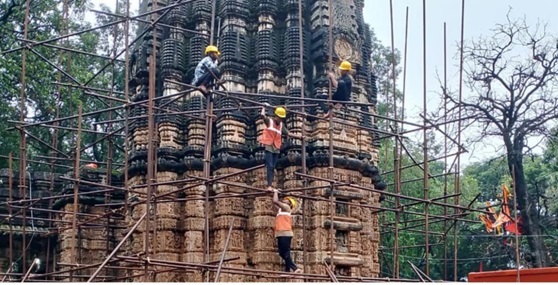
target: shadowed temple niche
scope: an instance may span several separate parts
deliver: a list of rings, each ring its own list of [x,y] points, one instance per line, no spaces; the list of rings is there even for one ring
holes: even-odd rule
[[[386,187],[376,166],[378,140],[373,117],[362,113],[375,113],[376,92],[374,76],[371,72],[371,37],[369,28],[363,21],[363,0],[333,1],[333,39],[329,39],[329,18],[328,1],[302,1],[303,29],[299,29],[299,1],[287,0],[222,0],[215,2],[199,0],[175,7],[164,17],[165,26],[150,31],[134,49],[133,75],[133,101],[146,100],[150,88],[155,88],[157,97],[181,93],[190,89],[182,83],[191,84],[194,70],[208,44],[212,19],[212,5],[216,5],[214,40],[220,51],[219,66],[228,93],[214,92],[215,117],[208,129],[202,112],[192,116],[162,115],[156,117],[157,182],[186,181],[190,178],[204,176],[203,160],[205,143],[211,143],[211,176],[229,176],[207,188],[182,182],[156,188],[158,194],[173,192],[170,197],[183,197],[186,202],[165,202],[153,207],[156,218],[156,241],[150,244],[153,259],[190,263],[212,262],[220,259],[232,223],[225,259],[229,258],[224,267],[282,271],[283,265],[277,252],[273,229],[276,211],[270,194],[242,195],[259,192],[253,188],[265,189],[265,168],[245,172],[243,170],[263,164],[263,148],[257,143],[262,131],[262,122],[256,109],[238,110],[239,104],[250,106],[249,100],[278,105],[311,105],[297,111],[315,114],[324,112],[314,104],[297,100],[302,96],[313,98],[328,93],[327,71],[334,67],[329,65],[329,45],[332,40],[333,56],[331,63],[336,66],[342,60],[351,61],[354,70],[353,101],[368,103],[353,107],[362,112],[340,109],[333,124],[334,162],[334,180],[382,190]],[[335,199],[346,203],[338,206],[332,222],[329,203],[332,188],[326,187],[292,193],[320,198],[305,200],[306,229],[304,237],[302,211],[297,212],[294,218],[293,260],[308,273],[326,274],[323,261],[331,262],[330,226],[334,228],[334,263],[343,275],[352,276],[377,277],[379,273],[378,254],[378,216],[373,214],[372,209],[357,205],[379,205],[379,194],[340,185],[332,190]],[[286,125],[294,134],[306,130],[308,176],[308,186],[329,186],[328,177],[329,155],[329,122],[288,112]],[[279,159],[274,187],[288,190],[304,187],[304,177],[300,176],[302,161],[300,139],[291,139],[286,142]],[[128,133],[133,145],[130,155],[130,187],[145,183],[148,121],[137,120]],[[190,91],[178,101],[168,97],[157,101],[155,105],[178,112],[183,111],[205,110],[207,102],[201,91]],[[204,281],[204,276],[199,270],[188,273],[177,271],[157,274],[156,281]],[[221,273],[219,281],[277,281],[262,274],[234,274],[229,270]],[[153,40],[156,44],[156,86],[149,86],[149,69]],[[146,210],[145,204],[133,207],[128,223],[132,226]],[[146,108],[136,105],[131,110],[132,116],[146,114]],[[153,10],[153,1],[142,1],[141,12]],[[132,238],[142,241],[144,228],[140,226]],[[205,241],[205,214],[209,221],[209,242]],[[172,5],[177,2],[158,0],[157,7]],[[212,130],[212,142],[205,142],[207,130]],[[304,77],[301,78],[300,52],[302,52]],[[129,254],[143,250],[138,243]],[[202,199],[207,195],[211,197],[208,204]],[[300,32],[303,38],[303,48],[299,44]],[[183,29],[195,30],[199,33],[190,33]],[[133,280],[143,281],[143,276]],[[307,252],[304,259],[304,244]]]

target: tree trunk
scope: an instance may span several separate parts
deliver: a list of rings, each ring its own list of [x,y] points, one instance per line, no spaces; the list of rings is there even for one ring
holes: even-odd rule
[[[514,172],[515,178],[515,192],[517,196],[517,207],[521,212],[521,216],[523,220],[523,233],[527,238],[529,248],[533,255],[532,265],[537,268],[544,267],[550,264],[546,246],[542,237],[542,232],[538,217],[538,211],[536,205],[527,193],[527,185],[523,165],[523,156],[521,150],[515,149],[510,153],[508,150],[508,165],[510,169],[510,173]],[[513,211],[515,209],[511,208],[511,218],[514,218]]]

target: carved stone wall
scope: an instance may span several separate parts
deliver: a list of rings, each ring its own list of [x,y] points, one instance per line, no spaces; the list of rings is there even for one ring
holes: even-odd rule
[[[198,264],[218,261],[224,248],[229,226],[233,225],[226,257],[232,259],[224,264],[228,267],[281,271],[285,268],[278,254],[273,229],[276,212],[270,195],[253,189],[265,189],[265,168],[230,176],[221,182],[196,184],[195,177],[203,177],[204,147],[211,143],[210,178],[231,174],[263,164],[263,148],[257,143],[263,129],[259,109],[239,110],[235,107],[251,105],[237,95],[213,97],[214,108],[231,110],[214,112],[216,119],[211,121],[211,141],[206,141],[207,129],[204,113],[207,106],[206,98],[199,91],[191,91],[179,82],[191,83],[194,70],[209,42],[212,0],[195,0],[173,8],[160,22],[166,25],[148,31],[134,48],[131,60],[131,102],[147,101],[150,90],[155,91],[155,114],[148,114],[146,105],[135,104],[128,109],[131,117],[145,117],[131,120],[127,136],[131,148],[128,159],[128,212],[124,213],[122,208],[101,206],[108,202],[123,202],[124,192],[116,190],[107,195],[87,193],[102,189],[106,183],[119,187],[124,187],[123,175],[106,178],[106,169],[80,171],[81,179],[98,184],[79,183],[79,225],[75,241],[77,262],[88,264],[102,262],[127,232],[146,213],[147,205],[134,203],[147,199],[147,167],[154,167],[152,196],[169,194],[152,207],[147,249],[152,259]],[[351,60],[354,70],[352,100],[369,104],[350,108],[374,114],[377,95],[376,80],[371,71],[371,36],[362,14],[364,0],[333,0],[333,39],[328,38],[329,12],[326,0],[303,0],[302,15],[303,29],[299,29],[298,0],[214,0],[217,8],[213,41],[222,52],[219,64],[227,90],[285,96],[289,99],[246,96],[249,100],[287,106],[289,114],[285,125],[296,135],[306,131],[307,155],[303,159],[300,139],[286,139],[278,164],[274,186],[287,190],[304,187],[304,179],[295,173],[302,171],[302,160],[306,161],[308,174],[329,180],[329,123],[289,112],[291,104],[315,104],[300,100],[301,95],[312,98],[328,93],[327,73],[330,61],[337,65],[340,60]],[[305,199],[306,233],[304,237],[302,210],[293,215],[295,238],[292,243],[292,258],[308,273],[325,274],[323,261],[331,261],[330,251],[334,251],[335,271],[341,275],[375,277],[379,274],[378,254],[379,232],[378,218],[373,209],[358,206],[379,205],[379,195],[346,186],[335,186],[332,193],[329,183],[316,179],[307,179],[307,186],[323,186],[305,193],[315,199]],[[358,184],[368,189],[386,189],[377,167],[379,142],[373,117],[357,111],[336,111],[333,127],[334,163],[333,179],[341,183]],[[75,261],[71,256],[73,193],[73,182],[56,179],[54,189],[50,189],[50,175],[43,173],[32,173],[33,197],[69,194],[51,204],[41,200],[36,206],[60,211],[51,215],[60,232],[55,237],[57,253],[49,255],[49,263],[61,262],[65,266],[56,266],[56,270],[69,268]],[[200,269],[165,271],[145,277],[137,262],[112,262],[112,266],[128,266],[130,270],[104,269],[98,276],[117,277],[133,276],[126,281],[201,282],[215,277],[215,271],[204,272]],[[144,251],[144,235],[147,230],[144,220],[120,250],[119,255],[141,255]],[[25,226],[36,226],[35,241],[31,245],[33,255],[46,259],[46,224],[41,221],[31,225],[29,218]],[[220,282],[278,281],[263,274],[235,274],[225,272],[220,274]],[[174,4],[178,0],[158,0],[155,8],[152,0],[143,0],[140,6],[141,13]],[[0,195],[7,200],[8,170],[0,170]],[[149,74],[152,53],[156,55],[155,86],[149,86]],[[108,221],[109,227],[97,225],[108,222],[105,217],[89,225],[88,220],[106,213],[113,210]],[[153,135],[148,135],[148,116],[155,116]],[[309,107],[298,111],[315,114],[324,112],[319,108]],[[156,153],[156,165],[147,165],[149,152]],[[29,198],[30,194],[14,191],[14,199]],[[89,276],[96,268],[82,270],[75,275]],[[14,256],[21,256],[21,244],[14,244]],[[21,233],[22,221],[19,217],[12,220]],[[156,19],[165,12],[160,11],[145,19]],[[333,58],[329,58],[329,42],[333,43]],[[36,212],[36,217],[48,218],[46,212]],[[16,172],[12,189],[19,189]],[[302,33],[304,47],[300,50],[299,37]],[[335,201],[333,211],[329,200],[332,194]],[[149,139],[153,141],[153,149],[148,150]],[[303,254],[305,245],[307,250],[306,265]],[[163,270],[169,268],[157,265],[154,269]],[[141,23],[139,33],[148,27]],[[183,94],[177,101],[172,95]],[[34,258],[27,254],[27,264]],[[192,34],[184,29],[197,30]],[[333,241],[330,231],[333,226]]]
[[[122,187],[122,183],[118,176],[114,175],[107,179],[106,169],[93,169],[86,167],[80,169],[80,179],[86,183],[78,183],[78,212],[76,224],[75,253],[72,252],[72,229],[74,202],[74,181],[65,181],[63,186],[57,190],[57,194],[69,194],[69,197],[55,200],[52,208],[60,212],[54,216],[62,222],[55,223],[58,228],[59,255],[58,262],[69,264],[90,264],[101,263],[117,244],[125,230],[125,222],[123,216],[107,207],[99,205],[110,203],[112,198],[121,203],[123,196],[123,192],[119,190],[109,193],[98,193],[98,191],[107,189],[100,185],[106,185],[110,179],[112,186]],[[74,276],[81,276],[73,280],[84,281],[98,268],[94,267],[81,270],[75,272]],[[117,270],[105,268],[97,276],[106,278],[119,276]],[[74,171],[66,173],[67,177],[73,178]],[[118,266],[118,262],[112,262],[108,265]],[[59,269],[71,268],[63,265]],[[75,260],[71,257],[75,254]]]
[[[204,235],[205,227],[205,203],[203,198],[205,197],[205,185],[192,187],[194,185],[185,184],[183,188],[187,188],[184,192],[185,199],[190,199],[181,204],[182,216],[184,217],[184,221],[182,227],[184,234],[183,243],[181,249],[182,261],[190,263],[203,263],[204,259],[205,239]],[[184,275],[183,274],[184,282],[203,282],[201,271],[195,271]],[[185,179],[189,176],[201,177],[204,173],[200,170],[189,170],[185,172],[183,179]],[[187,164],[187,167],[192,165]]]
[[[328,94],[326,72],[341,60],[350,60],[354,68],[352,100],[370,104],[350,108],[375,113],[376,91],[375,78],[371,71],[371,39],[369,28],[363,21],[363,0],[333,1],[333,38],[329,39],[329,8],[326,0],[307,0],[302,3],[303,30],[299,30],[298,0],[216,0],[216,17],[213,41],[221,51],[219,65],[228,91],[288,96],[287,100],[274,97],[246,98],[275,105],[303,104],[299,97],[315,97]],[[165,235],[184,236],[180,251],[169,259],[200,263],[205,260],[205,215],[207,209],[209,221],[209,262],[220,258],[231,222],[233,227],[226,257],[238,258],[225,264],[230,267],[282,270],[282,261],[278,255],[273,230],[276,209],[272,205],[270,195],[253,195],[257,191],[237,186],[243,184],[261,189],[265,188],[265,168],[226,178],[223,182],[190,188],[188,183],[182,185],[187,202],[172,203],[180,214],[175,230],[165,229]],[[251,105],[235,96],[213,96],[215,109],[233,109],[214,113],[212,141],[205,141],[207,128],[203,116],[206,106],[205,98],[196,90],[184,96],[177,104],[166,104],[164,98],[155,104],[176,111],[202,111],[188,116],[158,115],[159,154],[158,169],[157,182],[202,176],[204,145],[212,144],[210,176],[214,177],[231,174],[263,163],[263,149],[257,142],[263,128],[258,110],[233,110],[239,106]],[[333,226],[333,246],[336,272],[343,275],[378,276],[378,222],[373,210],[354,205],[377,205],[379,197],[371,192],[344,187],[335,187],[332,193],[328,183],[315,179],[308,179],[308,186],[325,186],[305,193],[321,200],[306,200],[307,235],[303,238],[303,219],[301,211],[294,215],[295,236],[292,247],[294,260],[302,267],[304,243],[308,250],[305,268],[307,272],[325,274],[322,262],[330,260],[331,240],[329,228]],[[184,86],[171,83],[167,80],[191,82],[194,68],[203,56],[203,52],[209,41],[212,1],[196,0],[182,6],[162,21],[167,25],[196,30],[202,34],[187,33],[168,27],[156,31],[162,45],[162,66],[158,67],[156,96],[166,96],[186,90]],[[335,181],[357,184],[369,188],[385,189],[377,167],[377,136],[373,116],[346,110],[335,113],[337,122],[333,124],[334,164]],[[307,140],[307,158],[301,158],[301,140],[285,139],[274,182],[276,187],[288,190],[303,187],[305,181],[295,172],[300,172],[302,160],[306,159],[309,174],[329,180],[329,123],[289,113],[285,125],[294,133],[300,134],[305,127]],[[129,135],[135,148],[132,157],[139,157],[149,139],[141,136],[146,133],[139,123]],[[150,47],[139,43],[135,53],[137,60],[132,67],[138,70],[146,69]],[[225,273],[220,276],[220,281],[276,281],[263,276],[249,276]],[[147,94],[146,73],[137,72],[132,82],[138,82],[137,96]],[[202,281],[202,273],[184,275],[184,281]],[[305,108],[303,112],[322,113],[321,108]],[[157,277],[156,281],[172,281],[180,277]],[[333,214],[329,200],[332,194],[335,202]],[[329,59],[329,42],[333,46],[333,58]],[[130,175],[145,175],[145,171],[131,171]],[[203,201],[207,191],[211,198],[208,205]],[[302,32],[303,46],[300,50],[299,37]],[[164,191],[174,191],[167,185]],[[302,51],[303,66],[299,65]],[[151,8],[145,4],[144,12]]]

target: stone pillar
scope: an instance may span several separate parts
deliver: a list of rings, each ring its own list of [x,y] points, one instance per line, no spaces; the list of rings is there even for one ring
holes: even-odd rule
[[[77,237],[73,240],[75,243],[75,252],[76,260],[72,256],[72,234],[73,232],[72,227],[73,215],[68,213],[69,214],[58,214],[58,219],[62,221],[55,224],[60,229],[58,236],[59,251],[60,256],[58,260],[59,263],[72,264],[78,263],[82,264],[83,263],[80,252],[84,252],[81,248],[83,244],[83,239],[79,239],[78,237],[80,234],[78,233],[79,229],[77,230],[75,236]],[[61,211],[72,212],[73,210],[73,203],[71,204],[67,204],[60,208]],[[60,270],[67,270],[73,268],[70,266],[62,265],[56,267]],[[78,206],[78,212],[82,212],[82,208]],[[84,272],[77,271],[74,274],[76,275]],[[65,281],[69,281],[70,279],[66,277]],[[81,279],[76,279],[80,281],[86,281]],[[76,280],[74,277],[74,283]],[[78,223],[80,222],[78,219]]]
[[[285,25],[286,26],[284,52],[284,66],[287,72],[286,79],[286,86],[287,90],[286,95],[292,98],[286,100],[286,105],[305,104],[305,102],[300,100],[295,99],[302,97],[302,92],[306,90],[308,80],[303,81],[303,66],[301,66],[300,55],[302,54],[304,61],[308,60],[306,45],[306,32],[305,25],[306,1],[302,1],[302,17],[303,25],[301,30],[299,26],[299,10],[298,1],[289,1],[286,3],[287,15]],[[304,187],[303,178],[295,174],[295,172],[302,172],[302,155],[301,150],[302,140],[289,138],[284,140],[284,145],[283,152],[285,156],[279,160],[278,167],[281,171],[279,176],[282,187],[286,190]],[[297,207],[297,211],[293,212],[293,230],[294,234],[291,246],[291,256],[299,268],[304,268],[303,246],[306,238],[303,235],[303,219],[301,207]],[[305,126],[306,119],[303,116],[290,112],[287,107],[287,117],[285,126],[292,132],[299,135],[302,135],[302,130]],[[279,270],[284,270],[284,262],[281,260]],[[300,46],[300,39],[301,33],[303,38],[303,47]],[[303,194],[302,191],[290,193],[293,194]],[[302,205],[302,198],[297,198],[298,202]],[[295,109],[299,112],[304,112],[304,109]],[[305,92],[305,97],[309,97],[310,93]],[[312,74],[307,72],[309,70],[304,70],[305,74]]]
[[[182,232],[178,227],[180,214],[179,203],[176,202],[156,203],[156,224],[154,225],[156,232],[153,246],[156,252],[152,258],[168,261],[180,261]],[[178,176],[176,172],[168,171],[157,171],[157,181],[160,183],[176,181]],[[157,282],[177,282],[179,279],[179,272],[163,272],[156,275]],[[159,195],[176,191],[178,188],[176,184],[171,184],[167,185],[161,185],[157,186],[157,191]],[[175,193],[161,199],[170,200],[178,196]],[[162,266],[156,266],[157,269],[163,270],[169,268]]]
[[[321,274],[326,274],[323,264],[323,260],[329,255],[330,245],[329,230],[324,225],[325,221],[329,219],[330,207],[329,201],[307,201],[309,213],[307,213],[308,217],[308,233],[305,241],[308,248],[308,256],[306,270],[308,273]],[[315,158],[309,166],[308,174],[324,178],[328,177],[327,164],[327,156],[314,153]],[[308,191],[309,196],[322,198],[326,198],[327,188],[321,188],[312,191]],[[309,186],[327,186],[330,184],[320,180],[311,180]]]
[[[183,193],[186,199],[196,199],[187,201],[182,204],[181,208],[184,219],[182,226],[184,233],[182,248],[182,261],[192,263],[204,263],[204,251],[205,209],[203,197],[206,190],[204,186],[195,186],[197,187],[187,189]],[[183,122],[184,145],[185,145],[183,162],[185,167],[185,171],[182,179],[187,179],[189,175],[197,177],[203,177],[203,157],[205,141],[205,121],[203,118],[203,111],[190,117],[184,117]],[[198,63],[204,56],[204,50],[209,42],[208,36],[199,35],[195,35],[189,38],[189,54],[188,68],[192,73],[188,73],[186,78],[190,79],[187,83],[191,83],[193,76],[193,71]],[[211,1],[206,2],[198,0],[193,2],[189,16],[198,31],[209,34],[210,6],[205,4],[210,4]],[[184,111],[197,110],[206,110],[206,105],[205,99],[201,92],[196,91],[188,93],[184,101]],[[184,282],[203,282],[201,271],[197,271],[192,274],[188,274],[184,276]],[[190,184],[186,183],[182,187],[190,186]]]
[[[105,227],[93,227],[83,223],[92,217],[78,214],[103,215],[105,212],[105,208],[94,205],[104,203],[105,193],[88,194],[88,192],[100,190],[102,187],[84,183],[78,185],[79,198],[78,196],[77,217],[75,233],[75,239],[71,238],[74,232],[73,226],[74,212],[74,201],[73,197],[62,198],[55,201],[51,207],[55,210],[60,210],[66,212],[57,214],[57,219],[65,222],[57,222],[56,225],[60,230],[58,237],[60,248],[60,258],[58,262],[69,264],[91,264],[104,261],[107,253],[108,242],[113,238],[113,233]],[[106,173],[100,169],[95,169],[84,166],[79,171],[80,180],[101,184],[106,183]],[[62,190],[56,194],[73,194],[75,182],[69,181],[65,181]],[[97,269],[95,268],[74,271],[73,275],[90,275]],[[110,276],[113,272],[105,268],[99,274],[99,276]],[[75,277],[73,281],[86,281],[85,277]],[[74,178],[74,171],[70,171],[64,176]],[[73,268],[66,266],[61,266],[60,269]],[[72,251],[72,240],[74,243],[74,251]]]
[[[222,18],[219,40],[221,77],[226,83],[225,87],[228,91],[239,92],[245,92],[247,83],[247,71],[249,54],[247,33],[248,1],[228,0],[221,0],[218,6],[218,15]],[[244,193],[244,188],[217,183],[213,188],[217,198],[211,203],[212,213],[210,225],[211,231],[211,260],[219,260],[224,247],[230,224],[234,223],[227,251],[226,257],[239,256],[238,260],[227,262],[226,266],[241,268],[246,266],[247,259],[245,249],[244,235],[246,224],[246,216],[243,197],[223,198],[219,196]],[[213,156],[212,163],[213,175],[217,176],[230,174],[249,167],[245,158],[250,152],[246,144],[246,130],[248,126],[248,115],[246,111],[236,110],[232,111],[216,112],[215,138],[212,150]],[[215,96],[215,107],[219,109],[224,108],[232,108],[247,105],[241,101],[232,100],[233,97]],[[244,282],[244,276],[236,274],[220,274],[220,282]],[[230,177],[225,180],[245,184],[245,174]],[[209,275],[214,279],[214,274]]]
[[[278,79],[278,74],[284,52],[281,48],[283,44],[281,30],[277,25],[278,1],[262,1],[257,10],[257,31],[255,35],[255,55],[257,75],[257,93],[270,95],[275,94],[283,95],[284,89],[282,81]],[[280,258],[277,253],[273,227],[275,219],[275,209],[273,205],[271,194],[257,196],[248,200],[251,207],[249,215],[247,229],[250,233],[251,249],[247,248],[249,259],[249,263],[253,268],[263,270],[279,270]],[[254,118],[251,138],[253,158],[255,165],[264,164],[264,147],[258,143],[264,128],[263,121],[260,116],[260,109],[254,111]],[[266,171],[265,167],[251,172],[249,184],[260,189],[266,189]],[[282,101],[271,96],[258,97],[259,102],[264,102],[273,105],[277,105]],[[275,282],[276,279],[261,277],[253,277],[247,276],[246,282]],[[278,181],[279,177],[278,172],[274,180],[274,186],[279,187]],[[273,109],[265,109],[268,115]]]
[[[240,194],[244,193],[244,188],[226,185],[222,183],[218,183],[214,186],[216,198],[212,205],[212,218],[210,222],[212,235],[211,241],[212,245],[211,250],[211,261],[219,261],[224,249],[231,222],[233,225],[226,253],[225,258],[239,257],[239,259],[227,262],[226,267],[246,268],[247,258],[245,243],[246,215],[244,201],[244,197],[236,197],[224,198],[220,197],[234,194]],[[219,281],[224,282],[244,282],[244,276],[237,274],[231,274],[221,273]],[[225,175],[240,171],[241,169],[234,167],[227,167],[227,164],[214,171],[215,176]],[[241,184],[245,184],[245,174],[240,174],[222,180]],[[211,274],[212,281],[215,276]]]
[[[144,37],[144,41],[137,46],[133,57],[131,87],[136,87],[130,101],[135,102],[148,100],[150,90],[154,90],[156,98],[163,94],[163,75],[168,72],[174,66],[169,61],[169,56],[161,55],[162,48],[165,44],[164,52],[168,54],[170,50],[178,49],[171,40],[164,42],[164,28],[158,24],[155,29],[149,30]],[[159,123],[155,117],[155,127],[150,138],[148,130],[148,118],[135,120],[130,129],[132,134],[130,138],[132,147],[129,157],[129,187],[138,192],[129,194],[130,203],[147,199],[147,187],[132,188],[134,186],[145,185],[148,178],[156,182],[159,175],[155,172],[153,177],[146,177],[149,167],[159,168],[159,165],[147,165],[148,155],[154,152],[158,152],[159,144],[155,140],[153,149],[148,149],[149,140],[159,138],[159,130],[164,135],[163,147],[169,147],[177,144],[175,126],[172,119],[165,118]],[[141,223],[132,235],[130,242],[131,256],[145,251],[144,242],[148,244],[147,249],[152,257],[158,246],[156,239],[158,235],[165,236],[165,234],[159,234],[157,227],[157,206],[153,205],[149,214],[151,218],[148,230],[146,226],[146,219]],[[131,228],[147,210],[147,204],[143,203],[129,208],[128,224]],[[168,0],[157,0],[156,8],[154,1],[146,1],[141,4],[140,11],[147,12],[162,8],[168,5]],[[148,108],[136,105],[131,108],[131,116],[147,115]],[[146,276],[140,276],[132,278],[133,282],[143,282],[152,280],[155,278],[151,273]],[[155,86],[149,86],[150,68],[151,64],[155,64]],[[163,10],[149,16],[149,19],[154,20],[162,16]],[[132,271],[132,275],[143,274],[143,271]],[[161,161],[172,160],[163,155]],[[139,26],[141,33],[148,26]],[[145,231],[149,231],[146,241],[144,235]],[[161,102],[155,100],[154,105],[158,106]],[[138,263],[131,263],[131,266],[137,267]],[[155,62],[152,61],[151,55],[155,55]],[[155,190],[151,195],[155,195],[159,192]],[[173,105],[168,107],[172,109]]]
[[[219,48],[221,52],[220,63],[220,67],[222,74],[222,78],[226,83],[226,90],[234,92],[246,92],[246,79],[248,63],[248,49],[246,19],[248,15],[248,6],[246,1],[230,0],[222,0],[219,4],[219,15],[222,19],[219,41]],[[217,157],[226,152],[233,156],[237,156],[247,154],[249,150],[246,145],[246,132],[248,121],[248,113],[244,111],[237,110],[214,113],[217,117],[215,127],[217,136],[212,150]],[[247,105],[241,101],[232,100],[236,95],[230,97],[220,96],[214,96],[215,100],[215,108],[219,109],[224,108],[232,108]]]
[[[132,256],[144,252],[144,233],[146,230],[145,218],[139,225],[129,239],[127,247],[127,255]],[[136,187],[138,186],[146,184],[145,172],[143,176],[138,173],[135,175],[130,175],[128,184],[130,189],[134,189],[134,191],[142,194],[129,194],[129,204],[140,201],[140,199],[145,199],[147,191],[147,187]],[[147,208],[147,204],[144,203],[133,206],[129,206],[129,211],[127,217],[127,224],[129,228],[133,227],[146,212]],[[147,282],[149,279],[142,275],[130,278],[134,282]],[[144,270],[130,270],[129,274],[133,276],[143,274]],[[131,267],[139,268],[138,263],[133,263],[127,264]],[[142,161],[141,167],[146,168],[145,161]],[[153,210],[150,214],[154,214]]]
[[[257,71],[257,93],[262,94],[282,94],[281,82],[277,78],[280,59],[280,54],[284,54],[280,49],[281,43],[279,37],[279,32],[276,27],[277,23],[277,0],[263,1],[258,5],[257,14],[258,12],[257,30],[254,41],[255,43],[255,68]],[[259,98],[259,102],[266,102],[272,105],[277,105],[281,101],[269,96]],[[259,115],[259,109],[254,112],[257,118]]]
[[[157,122],[159,137],[159,146],[157,158],[157,183],[167,183],[177,181],[183,166],[180,162],[180,152],[183,148],[180,116],[173,114],[157,116]],[[171,80],[181,82],[185,66],[184,57],[184,34],[177,29],[169,28],[168,37],[162,41],[161,58],[161,74],[163,89],[163,96],[170,98],[160,100],[158,105],[163,108],[159,113],[180,111],[179,103],[171,96],[180,92],[182,88],[177,84],[168,81]],[[169,261],[182,261],[183,230],[181,226],[181,203],[175,202],[167,202],[156,204],[156,236],[154,240],[156,253],[154,258]],[[170,11],[166,23],[171,26],[182,27],[187,17],[185,6],[178,6]],[[161,199],[166,200],[174,200],[179,196],[177,191],[179,188],[177,183],[157,186],[157,195],[172,193]],[[158,282],[179,282],[183,280],[179,271],[158,273],[155,278]],[[163,270],[169,267],[157,266],[155,268]],[[178,2],[173,0],[172,4]]]
[[[128,187],[135,191],[128,193],[129,210],[126,216],[126,223],[129,228],[133,227],[139,220],[142,215],[146,212],[146,204],[132,205],[134,203],[147,198],[147,187],[135,187],[146,184],[148,143],[149,139],[148,132],[147,106],[135,105],[130,108],[130,117],[143,116],[147,117],[141,118],[131,121],[127,138],[130,146],[130,150],[128,160]],[[132,93],[130,100],[134,102],[144,101],[148,99],[149,77],[147,57],[148,59],[150,49],[147,41],[137,45],[133,53],[131,65],[131,70],[130,89]],[[145,231],[145,219],[136,229],[126,244],[127,255],[131,256],[143,252],[143,234]],[[142,276],[130,278],[128,281],[135,282],[140,282],[149,280]],[[140,274],[144,271],[135,270],[131,270],[127,273],[132,276]],[[137,263],[130,262],[125,265],[132,267],[137,267]],[[141,11],[147,11],[146,4],[142,6]]]
[[[190,263],[203,263],[205,254],[204,249],[205,211],[204,202],[205,186],[201,185],[184,191],[185,199],[192,199],[183,203],[183,214],[184,220],[183,224],[184,236],[182,250],[182,261]],[[187,179],[188,175],[198,177],[203,176],[202,165],[202,160],[185,159],[186,171],[183,179]],[[204,282],[201,271],[194,271],[196,272],[184,274],[184,282]],[[189,186],[189,184],[184,184],[183,187]]]
[[[129,189],[134,189],[128,195],[129,204],[131,204],[147,198],[147,187],[134,187],[146,184],[147,164],[148,144],[149,136],[148,138],[147,118],[134,120],[136,121],[131,124],[130,129],[131,136],[129,137],[131,148],[129,159],[128,175],[129,175],[128,185]],[[145,219],[136,229],[130,238],[129,243],[130,243],[128,255],[133,255],[144,251],[143,238],[145,227]],[[142,101],[147,99],[148,77],[147,70],[141,69],[138,73],[136,78],[138,85],[136,88],[136,93],[131,97],[132,102]],[[144,213],[146,213],[147,205],[144,203],[129,206],[129,212],[127,216],[127,224],[129,228],[133,227]],[[136,105],[131,109],[131,116],[147,115],[147,108]],[[140,282],[150,280],[143,277],[130,278],[135,282]],[[143,271],[131,271],[131,275],[143,274]],[[137,267],[137,263],[128,263],[132,267]],[[143,58],[142,62],[147,59]]]
[[[276,211],[273,205],[271,195],[267,194],[268,195],[255,197],[253,201],[253,210],[249,218],[247,231],[250,231],[253,238],[252,249],[247,248],[253,268],[263,270],[280,270],[280,258],[276,249],[276,241],[274,235],[274,227]],[[266,182],[265,169],[260,169],[252,173],[253,180],[252,186],[265,190]],[[276,279],[261,277],[249,277],[246,281],[269,282],[275,282]]]
[[[182,262],[203,264],[205,255],[205,204],[205,192],[209,190],[203,185],[186,189],[183,193],[187,201],[181,205],[182,215],[184,219],[182,226],[183,231],[182,256]],[[191,176],[196,177],[203,177],[203,164],[206,130],[205,111],[183,118],[182,128],[184,137],[183,164],[185,170],[182,179],[187,179]],[[189,23],[194,26],[196,31],[203,33],[204,35],[196,34],[188,39],[188,60],[187,69],[184,77],[189,85],[192,81],[194,69],[202,58],[205,57],[204,51],[209,42],[212,0],[194,0],[191,6],[186,6],[190,12],[188,15]],[[206,110],[206,99],[200,91],[194,91],[187,94],[183,103],[183,111]],[[192,273],[183,274],[184,282],[204,282],[202,272],[197,270]],[[183,183],[183,189],[192,185],[188,183]]]

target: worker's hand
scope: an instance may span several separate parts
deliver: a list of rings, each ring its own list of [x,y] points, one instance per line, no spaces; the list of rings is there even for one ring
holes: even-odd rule
[[[268,107],[272,107],[271,106],[269,103],[265,102],[264,105]]]

